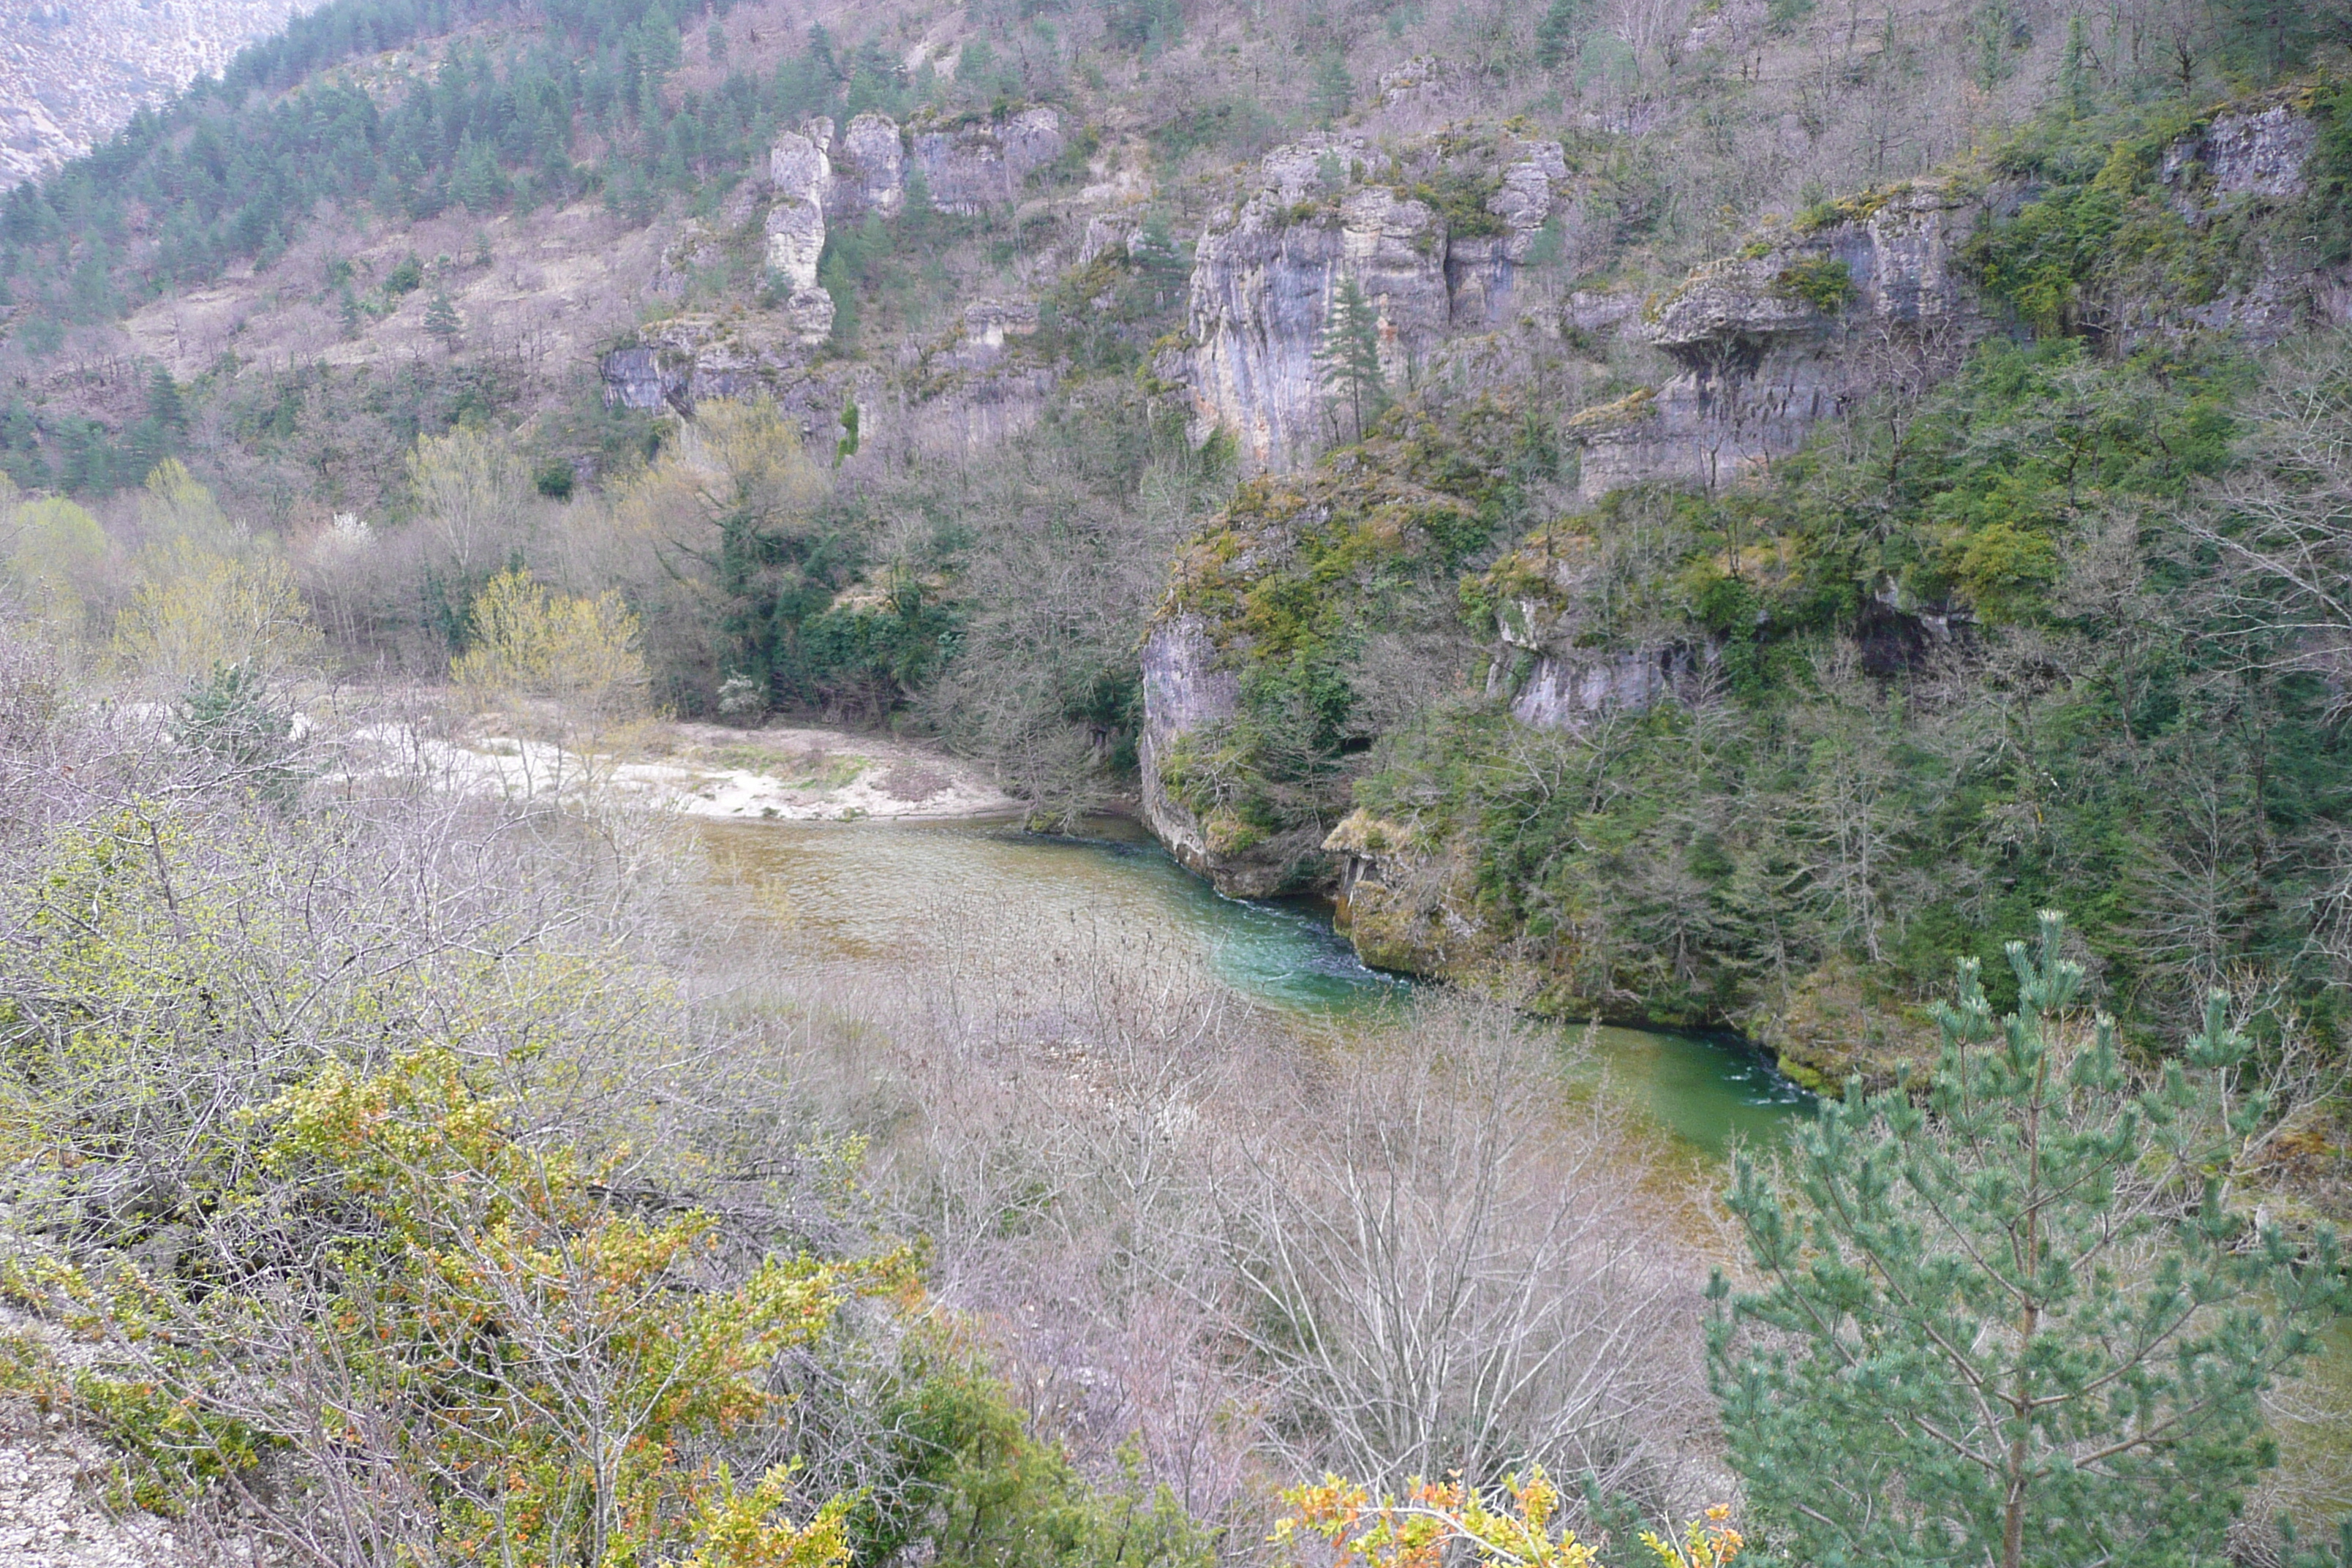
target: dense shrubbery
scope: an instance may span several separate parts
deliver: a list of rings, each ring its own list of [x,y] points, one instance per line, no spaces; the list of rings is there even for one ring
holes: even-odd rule
[[[1459,691],[1465,676],[1460,576],[1492,554],[1492,542],[1522,528],[1559,464],[1548,425],[1485,404],[1446,421],[1400,410],[1367,441],[1329,457],[1312,475],[1251,480],[1179,557],[1162,616],[1196,616],[1240,684],[1241,708],[1233,720],[1186,734],[1160,767],[1169,793],[1203,820],[1220,854],[1255,853],[1307,875],[1371,744]]]
[[[92,716],[56,665],[15,641],[0,647],[0,786],[10,800],[0,933],[11,954],[0,1012],[0,1128],[6,1130],[9,1249],[0,1285],[16,1305],[106,1347],[70,1373],[21,1340],[4,1392],[35,1395],[115,1440],[123,1500],[204,1522],[226,1517],[324,1561],[752,1564],[875,1563],[919,1542],[956,1565],[1203,1563],[1202,1531],[1146,1480],[1099,1491],[1028,1428],[965,1334],[925,1302],[914,1253],[889,1242],[858,1184],[857,1140],[829,1137],[762,1098],[761,1071],[714,1019],[681,1005],[650,960],[658,884],[625,835],[587,857],[571,834],[384,779],[370,803],[318,810],[234,748],[175,747],[135,720]],[[662,1107],[702,1106],[685,1126]]]
[[[1486,912],[1492,953],[1519,942],[1571,1005],[1773,1023],[1796,1060],[1839,1071],[1866,1016],[1927,993],[1944,959],[2064,898],[2078,909],[2105,994],[2135,1029],[2178,1018],[2210,984],[2257,973],[2284,1009],[2273,1023],[2333,1031],[2337,963],[2327,903],[2341,871],[2333,845],[2351,784],[2327,687],[2288,658],[2297,613],[2223,604],[2216,578],[2234,580],[2233,510],[2212,488],[2245,460],[2249,384],[2298,374],[2189,344],[2161,344],[2117,363],[2066,341],[1989,347],[1916,406],[1866,411],[1758,488],[1711,498],[1619,495],[1591,519],[1552,525],[1540,548],[1600,550],[1610,563],[1578,595],[1579,647],[1676,646],[1707,651],[1686,701],[1599,720],[1585,734],[1535,735],[1468,710],[1442,715],[1388,744],[1356,802],[1433,844],[1456,835],[1476,848],[1462,893]],[[1523,551],[1471,596],[1481,608],[1509,599]],[[2312,404],[2251,415],[2255,449],[2276,417],[2304,429]]]

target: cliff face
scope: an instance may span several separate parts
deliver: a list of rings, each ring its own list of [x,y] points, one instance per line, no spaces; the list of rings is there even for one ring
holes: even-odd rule
[[[1748,255],[1705,266],[1647,312],[1646,336],[1679,365],[1679,374],[1654,392],[1580,416],[1570,426],[1585,446],[1579,489],[1586,501],[1644,479],[1717,486],[1795,451],[1815,423],[1897,378],[1930,379],[1956,361],[1989,325],[1961,275],[1961,248],[1986,210],[1981,200],[1947,184],[1925,183],[1878,195],[1816,232],[1760,243]]]
[[[1738,256],[1706,265],[1644,311],[1644,336],[1677,363],[1678,373],[1663,384],[1580,414],[1569,426],[1583,447],[1580,499],[1594,501],[1610,491],[1649,480],[1714,488],[1769,465],[1801,446],[1812,426],[1856,400],[1897,384],[1925,387],[1956,365],[1982,335],[2013,324],[1970,275],[1970,238],[1986,224],[2014,212],[2038,194],[2021,183],[1971,189],[1956,182],[1924,181],[1842,202],[1816,227],[1771,229]],[[2344,268],[2314,273],[2292,238],[2258,220],[2228,236],[2226,262],[2218,254],[2199,258],[2226,279],[2189,299],[2157,267],[2096,304],[2099,334],[2125,344],[2156,334],[2201,328],[2273,342],[2305,322],[2352,320],[2352,276]],[[2301,195],[2316,132],[2309,119],[2282,102],[2221,113],[2163,150],[2156,171],[2156,189],[2181,221],[2178,243],[2220,250],[2228,221],[2259,210],[2284,211]]]
[[[818,284],[818,271],[826,239],[826,199],[838,197],[829,151],[832,141],[830,120],[813,121],[805,132],[782,135],[772,149],[769,175],[774,199],[762,223],[767,267],[791,285],[784,310],[795,338],[805,345],[822,342],[830,331],[835,310],[832,298]]]
[[[1037,309],[1031,301],[981,300],[933,342],[909,345],[897,369],[914,372],[916,400],[928,403],[920,421],[897,421],[882,409],[874,373],[818,364],[813,353],[832,331],[836,305],[817,279],[831,225],[902,212],[911,192],[924,192],[936,211],[965,213],[1015,200],[1029,174],[1060,158],[1066,145],[1056,111],[1043,108],[948,128],[908,130],[877,112],[857,115],[844,132],[822,115],[776,138],[762,181],[748,182],[730,195],[719,221],[737,231],[755,229],[763,265],[782,283],[784,297],[774,312],[681,312],[639,330],[635,344],[605,354],[602,366],[605,398],[616,406],[689,412],[703,398],[767,395],[804,415],[813,434],[821,432],[848,397],[861,404],[863,441],[906,425],[902,435],[926,448],[982,446],[1026,426],[1052,380],[1051,371],[1012,363],[1011,343],[1036,331]],[[670,243],[653,281],[654,292],[681,298],[693,271],[724,251],[727,234],[690,221]]]
[[[1239,680],[1232,670],[1219,668],[1204,622],[1197,615],[1179,615],[1156,624],[1147,637],[1140,658],[1145,718],[1139,742],[1141,804],[1146,825],[1181,863],[1229,891],[1236,870],[1252,889],[1266,880],[1239,866],[1232,855],[1212,845],[1210,832],[1200,816],[1178,800],[1162,775],[1185,736],[1232,720],[1239,709]]]
[[[1713,651],[1683,640],[1610,637],[1591,610],[1605,571],[1593,538],[1556,524],[1529,540],[1486,574],[1499,591],[1486,691],[1520,723],[1538,730],[1575,730],[1611,711],[1637,711],[1688,693]]]
[[[1485,330],[1505,319],[1515,265],[1525,259],[1568,174],[1558,142],[1504,142],[1494,151],[1492,174],[1437,162],[1458,197],[1465,181],[1479,201],[1450,217],[1425,182],[1370,183],[1372,174],[1409,174],[1362,138],[1318,134],[1266,155],[1254,192],[1200,237],[1192,278],[1188,352],[1179,373],[1192,389],[1200,427],[1223,426],[1234,433],[1245,468],[1253,471],[1295,468],[1332,437],[1328,400],[1316,361],[1341,289],[1352,280],[1374,310],[1381,373],[1393,386],[1405,384],[1454,331]]]
[[[1385,433],[1300,475],[1253,479],[1181,551],[1143,651],[1141,765],[1146,821],[1179,858],[1229,895],[1255,897],[1330,884],[1336,867],[1324,845],[1371,756],[1372,742],[1468,687],[1477,650],[1461,626],[1457,572],[1485,526],[1474,498],[1426,485],[1423,477],[1460,478],[1484,471],[1475,460],[1426,427],[1405,438]]]

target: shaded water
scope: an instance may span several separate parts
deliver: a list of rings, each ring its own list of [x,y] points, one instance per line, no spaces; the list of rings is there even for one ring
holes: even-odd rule
[[[1133,823],[1108,817],[1089,824],[1085,837],[1050,839],[986,824],[780,823],[706,826],[699,829],[719,872],[754,891],[770,913],[839,956],[880,961],[951,921],[958,939],[1034,952],[1049,933],[1091,920],[1144,932],[1207,964],[1220,980],[1254,1002],[1307,1012],[1376,1006],[1405,991],[1408,982],[1365,967],[1318,904],[1227,900],[1184,869]],[[1717,1158],[1734,1136],[1759,1142],[1777,1135],[1807,1099],[1753,1052],[1727,1038],[1601,1027],[1594,1045],[1609,1087],[1694,1155]]]

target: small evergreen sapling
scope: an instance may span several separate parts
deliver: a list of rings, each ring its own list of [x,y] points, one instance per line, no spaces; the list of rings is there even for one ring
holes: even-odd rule
[[[445,350],[453,350],[463,331],[461,318],[446,291],[437,291],[428,305],[423,322],[424,330],[441,342]]]
[[[2062,920],[2042,916],[2038,955],[2010,942],[2020,1008],[1996,1024],[1973,963],[1962,963],[1957,1005],[1938,1006],[1944,1047],[1920,1101],[1902,1090],[1832,1102],[1794,1139],[1777,1180],[1740,1159],[1730,1198],[1763,1288],[1740,1295],[1717,1279],[1709,1360],[1733,1464],[1743,1476],[1761,1556],[1812,1565],[2188,1563],[2216,1561],[2248,1484],[2274,1459],[2260,1410],[2263,1389],[2306,1353],[2345,1299],[2333,1236],[2315,1236],[2302,1254],[2273,1226],[2256,1231],[2225,1199],[2233,1160],[2272,1110],[2241,1076],[2246,1048],[2216,993],[2202,1028],[2151,1082],[2136,1081],[2119,1060],[2112,1021],[2074,1015],[2084,972],[2061,955]]]

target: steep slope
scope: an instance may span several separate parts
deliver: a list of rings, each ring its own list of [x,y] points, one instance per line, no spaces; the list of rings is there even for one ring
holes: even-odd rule
[[[2316,242],[2352,163],[2340,119],[2352,95],[2328,84],[2110,132],[2062,121],[1976,170],[1821,207],[1650,300],[1636,328],[1675,374],[1562,423],[1583,451],[1574,500],[1549,500],[1534,531],[1478,536],[1455,568],[1422,585],[1429,685],[1403,714],[1349,721],[1382,684],[1360,624],[1336,658],[1266,634],[1265,603],[1304,624],[1359,605],[1366,625],[1412,626],[1364,586],[1425,556],[1411,531],[1364,529],[1355,578],[1318,578],[1311,531],[1269,542],[1252,500],[1193,544],[1244,584],[1223,612],[1182,564],[1146,654],[1152,739],[1147,798],[1164,836],[1230,890],[1327,887],[1363,954],[1388,966],[1500,982],[1560,1010],[1745,1026],[1811,1082],[1883,1076],[1932,1036],[1916,1006],[1942,983],[1944,960],[2057,902],[2077,910],[2114,1006],[2137,1024],[2176,1016],[2225,973],[2266,975],[2305,1026],[2326,1030],[2342,962],[2323,905],[2351,782],[2326,690],[2297,673],[2296,633],[2212,591],[2238,530],[2289,503],[2230,475],[2267,440],[2260,379],[2304,373],[2256,356],[2281,339],[2347,324],[2346,258]],[[1514,450],[1470,411],[1423,398],[1467,454],[1403,469],[1502,477]],[[1328,458],[1305,486],[1313,521],[1351,515],[1339,477],[1390,448],[1382,440]],[[2336,403],[2273,416],[2344,428]]]

